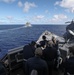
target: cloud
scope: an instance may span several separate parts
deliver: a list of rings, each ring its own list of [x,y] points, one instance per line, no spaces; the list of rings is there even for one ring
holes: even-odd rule
[[[3,23],[5,22],[2,20],[0,20],[1,25]]]
[[[23,8],[24,12],[28,12],[31,8],[37,7],[35,3],[33,2],[34,3],[26,2],[24,4],[24,10]]]
[[[34,8],[38,6],[33,2],[28,2],[22,3],[20,0],[18,3],[18,6],[23,8],[23,10],[25,13],[30,12],[28,11],[32,8]]]
[[[23,5],[23,4],[20,0],[18,3],[19,8],[20,7],[24,6]]]
[[[55,2],[54,6],[55,5],[59,5],[59,1]]]
[[[44,20],[45,18],[44,17],[46,16],[42,15],[38,15],[36,16],[35,16],[30,20],[34,23],[41,23],[46,22]]]
[[[45,10],[46,15],[47,14],[50,14],[49,10]]]
[[[11,3],[15,1],[16,0],[0,0],[1,1],[7,3]]]
[[[6,25],[6,19],[4,18],[0,18],[0,24],[4,24],[5,23]]]
[[[43,19],[45,17],[43,15],[39,15],[34,18],[38,19]]]
[[[45,13],[49,13],[49,11],[47,10],[45,10]]]
[[[58,14],[60,15],[54,15],[53,18],[48,21],[58,23],[65,20],[66,18],[67,20],[67,16],[63,14]]]
[[[68,9],[73,13],[74,13],[74,0],[61,0],[63,1],[58,1],[54,4],[56,5],[60,5],[58,6]]]
[[[12,19],[13,21],[13,17],[11,16],[7,16],[6,18],[11,21]]]

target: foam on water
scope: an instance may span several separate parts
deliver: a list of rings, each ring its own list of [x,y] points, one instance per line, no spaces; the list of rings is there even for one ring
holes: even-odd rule
[[[4,32],[8,31],[13,30],[24,28],[26,27],[24,26],[16,28],[14,28],[10,29],[0,30],[0,32]]]

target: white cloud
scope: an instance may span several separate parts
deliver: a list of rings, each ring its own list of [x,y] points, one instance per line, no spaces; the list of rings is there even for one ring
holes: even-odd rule
[[[7,16],[6,19],[7,19],[7,23],[15,23],[16,20],[14,20],[13,16]]]
[[[0,20],[0,23],[4,23],[4,21],[2,20]]]
[[[20,7],[24,6],[23,5],[23,4],[20,0],[18,3],[19,8]]]
[[[6,25],[6,19],[5,18],[1,18],[0,20],[0,24],[4,24],[5,23]]]
[[[65,20],[66,18],[67,20],[67,16],[63,14],[58,14],[60,15],[54,15],[52,19],[48,20],[51,22],[55,22],[58,23]]]
[[[27,11],[28,13],[30,9],[33,8],[37,7],[37,6],[34,2],[30,3],[32,2],[28,2],[22,3],[20,0],[18,3],[18,6],[23,8],[23,11],[27,13]]]
[[[73,9],[72,7],[71,12],[74,13],[74,8]]]
[[[45,17],[43,15],[39,15],[34,18],[38,19],[43,19]]]
[[[42,15],[38,15],[36,16],[35,16],[30,20],[34,23],[44,23],[45,21],[44,20],[45,18],[44,17],[46,16]]]
[[[15,1],[16,0],[0,0],[1,1],[7,3],[11,3]]]
[[[58,1],[53,5],[59,5],[59,1]]]
[[[31,8],[36,7],[37,7],[35,3],[25,2],[24,7],[24,12],[28,12]]]
[[[66,19],[67,17],[67,16],[63,14],[58,14],[60,15],[54,15],[54,18],[57,19]]]
[[[13,18],[14,17],[10,16],[5,17],[9,20],[13,20]]]
[[[74,12],[74,0],[61,0],[63,1],[58,1],[54,4],[56,5],[60,5],[59,6],[69,9],[73,14]]]
[[[47,11],[46,9],[45,13],[49,13],[48,9]]]

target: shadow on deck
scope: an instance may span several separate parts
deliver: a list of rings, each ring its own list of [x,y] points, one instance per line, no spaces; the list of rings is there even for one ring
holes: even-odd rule
[[[22,68],[18,68],[20,69],[14,70],[11,72],[10,71],[10,75],[25,75],[25,73],[23,69]],[[60,69],[59,71],[53,71],[53,75],[64,75],[64,71],[63,73]],[[50,74],[49,73],[49,75],[50,75]]]

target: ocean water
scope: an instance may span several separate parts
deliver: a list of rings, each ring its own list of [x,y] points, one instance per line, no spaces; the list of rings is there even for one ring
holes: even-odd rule
[[[23,25],[0,25],[0,52],[1,50],[0,54],[0,58],[1,58],[7,53],[9,49],[12,49],[20,46],[25,45],[29,43],[34,40],[35,42],[37,40],[42,33],[46,30],[47,30],[60,36],[61,36],[65,33],[66,29],[66,25],[32,25],[32,27],[27,27],[27,28]]]

